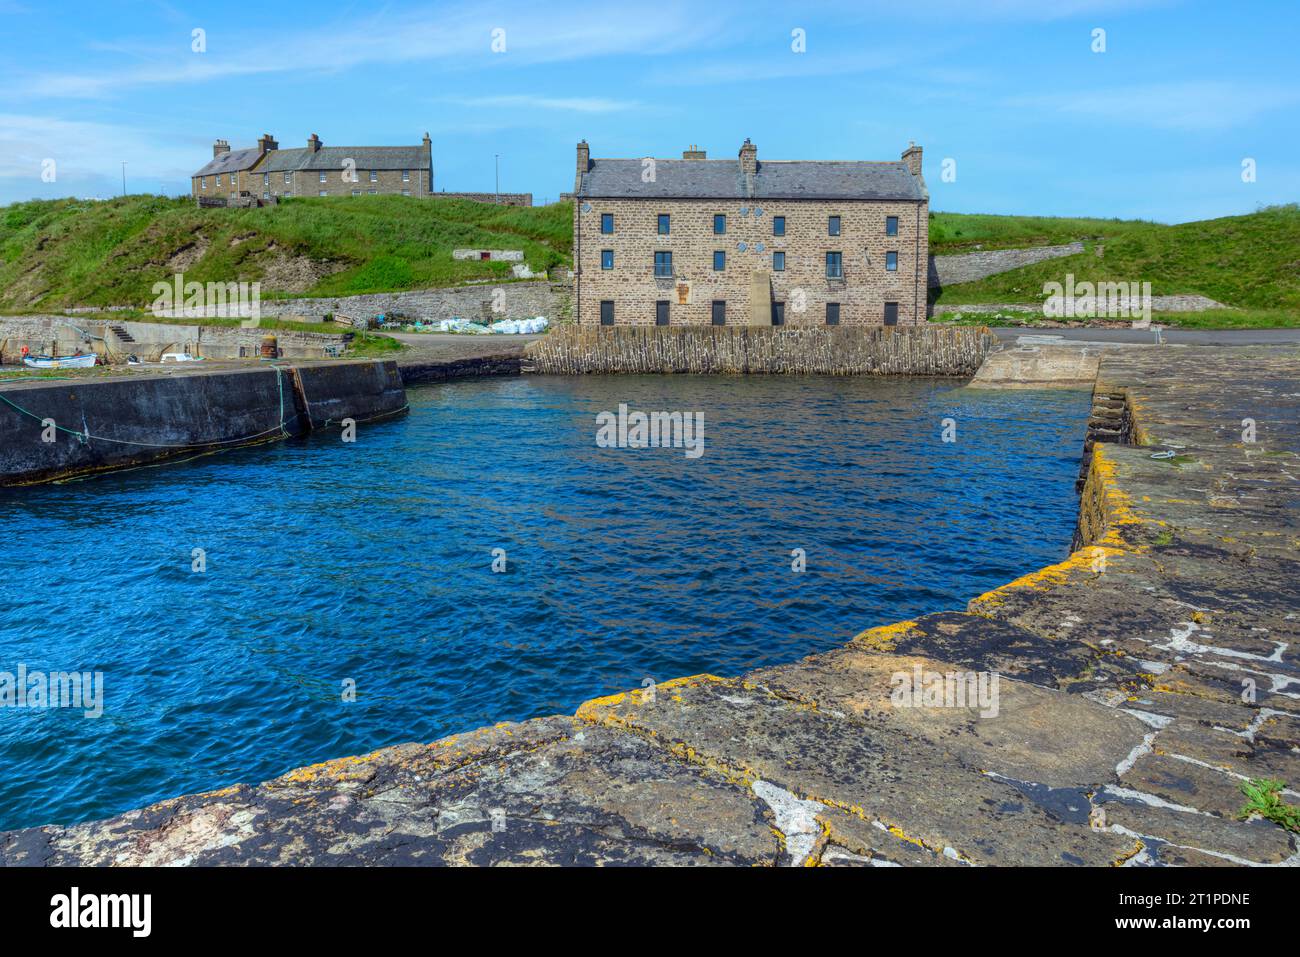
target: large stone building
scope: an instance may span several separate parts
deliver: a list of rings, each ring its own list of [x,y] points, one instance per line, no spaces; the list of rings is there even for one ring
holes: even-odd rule
[[[232,151],[227,140],[215,141],[212,160],[192,176],[192,196],[235,200],[244,195],[263,200],[292,196],[325,196],[379,194],[429,196],[432,192],[431,140],[426,132],[421,146],[388,146],[326,147],[314,132],[303,149],[282,149],[269,133],[260,138],[257,147]]]
[[[908,324],[925,322],[928,254],[928,193],[921,172],[922,149],[912,144],[896,162],[826,161],[759,161],[756,147],[746,139],[736,160],[708,160],[704,151],[692,148],[679,159],[592,159],[586,141],[577,144],[574,217],[574,315],[583,324],[735,325]]]

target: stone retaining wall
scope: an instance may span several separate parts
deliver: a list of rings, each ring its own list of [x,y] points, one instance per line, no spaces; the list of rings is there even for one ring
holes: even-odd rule
[[[510,318],[529,318],[540,315],[554,322],[568,318],[571,311],[572,287],[566,282],[501,282],[343,297],[266,300],[261,303],[261,314],[289,319],[299,317],[315,321],[333,315],[367,318],[380,314],[396,314],[429,322],[457,316],[476,321],[490,322]]]
[[[34,354],[93,352],[111,361],[124,362],[130,354],[145,362],[158,362],[162,354],[172,352],[219,360],[258,356],[263,338],[269,335],[276,337],[281,359],[318,359],[327,357],[326,347],[342,348],[342,334],[267,329],[163,323],[117,319],[97,319],[84,316],[35,315],[0,317],[0,362],[18,364],[24,345]]]
[[[1061,245],[1014,249],[982,251],[964,254],[929,257],[928,286],[933,289],[977,280],[1046,260],[1079,254],[1085,250],[1082,241]]]

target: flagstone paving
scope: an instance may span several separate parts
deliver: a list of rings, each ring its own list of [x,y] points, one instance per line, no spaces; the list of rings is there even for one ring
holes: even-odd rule
[[[130,864],[598,864],[894,866],[1296,864],[1297,836],[1264,819],[1239,820],[1243,780],[1283,779],[1288,803],[1300,803],[1300,387],[1300,352],[1291,346],[1243,349],[1169,347],[1108,352],[1102,357],[1085,463],[1077,550],[1066,560],[971,600],[969,607],[870,630],[839,649],[738,677],[694,676],[587,702],[575,714],[495,726],[429,744],[409,744],[300,769],[269,782],[169,800],[101,822],[0,833],[0,862],[7,865]],[[997,675],[996,697],[971,692],[959,708],[899,697],[907,679],[970,674]]]

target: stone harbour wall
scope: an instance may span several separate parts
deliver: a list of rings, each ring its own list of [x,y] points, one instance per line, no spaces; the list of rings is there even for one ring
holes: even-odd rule
[[[359,423],[400,414],[408,408],[401,378],[394,361],[351,361],[304,365],[57,381],[26,379],[0,383],[0,486],[34,484],[302,435],[352,417]]]
[[[597,326],[568,324],[525,346],[526,370],[554,374],[627,373],[886,375],[973,375],[990,351],[995,339],[985,327],[713,327]]]

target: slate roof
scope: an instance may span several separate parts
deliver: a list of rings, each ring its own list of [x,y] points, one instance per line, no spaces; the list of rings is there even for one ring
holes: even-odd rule
[[[241,171],[251,168],[262,155],[259,147],[252,148],[226,151],[215,157],[207,164],[192,175],[197,176],[215,175],[220,173]]]
[[[752,200],[805,199],[925,200],[925,191],[903,162],[829,161],[759,161],[754,177],[742,175],[739,160],[656,160],[654,182],[642,181],[643,159],[593,159],[576,194],[583,198],[740,199]]]
[[[269,153],[266,161],[258,168],[258,172],[337,170],[343,168],[345,158],[353,160],[357,170],[416,170],[429,168],[428,155],[422,145],[413,146],[351,147],[323,147],[314,152],[307,148],[275,150]]]

